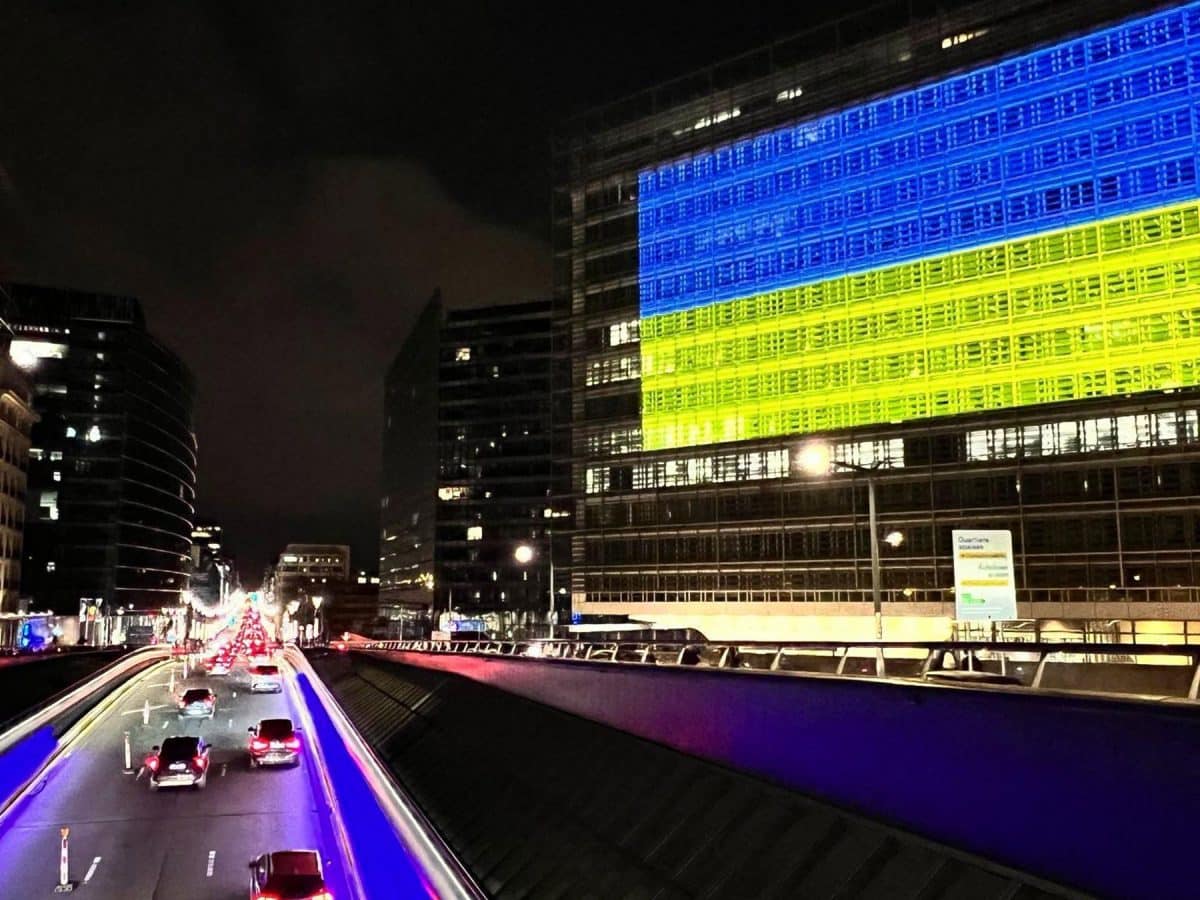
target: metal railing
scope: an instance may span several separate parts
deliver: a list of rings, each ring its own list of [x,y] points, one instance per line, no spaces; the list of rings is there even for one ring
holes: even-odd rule
[[[523,659],[720,669],[781,675],[815,675],[902,679],[945,684],[992,685],[1039,690],[1134,695],[1142,698],[1200,700],[1200,644],[1159,644],[1095,642],[1002,641],[908,642],[766,642],[586,641],[547,639],[458,641],[404,640],[345,643],[345,649],[457,655],[480,655]]]

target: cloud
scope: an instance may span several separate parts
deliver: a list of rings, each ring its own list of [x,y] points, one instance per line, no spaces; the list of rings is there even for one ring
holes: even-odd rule
[[[184,192],[183,199],[216,191],[220,208],[192,208],[177,195],[141,194],[137,203],[97,211],[84,195],[54,216],[28,220],[22,254],[9,262],[16,277],[133,294],[144,301],[151,329],[185,357],[199,381],[200,508],[225,519],[235,545],[251,562],[243,577],[257,578],[257,568],[288,540],[353,541],[362,567],[375,563],[383,374],[435,285],[450,305],[478,305],[548,296],[549,248],[533,237],[484,222],[451,200],[423,168],[400,159],[309,160],[254,173],[205,174],[205,192]],[[225,224],[218,239],[211,238],[209,218]]]

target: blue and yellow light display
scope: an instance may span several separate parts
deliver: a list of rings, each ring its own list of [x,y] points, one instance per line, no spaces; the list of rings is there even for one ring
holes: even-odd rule
[[[1200,385],[1200,4],[1191,4],[750,138],[639,174],[639,269],[643,446],[655,450]]]

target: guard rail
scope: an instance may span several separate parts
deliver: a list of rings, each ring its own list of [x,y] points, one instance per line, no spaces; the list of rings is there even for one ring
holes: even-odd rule
[[[997,684],[1036,689],[1132,694],[1189,700],[1200,700],[1200,645],[1073,642],[988,641],[851,643],[847,642],[766,643],[762,642],[699,643],[642,641],[604,642],[549,639],[529,640],[434,641],[428,640],[337,642],[349,649],[480,655],[681,667],[704,667],[788,674],[820,674],[861,677],[896,678],[946,683]]]

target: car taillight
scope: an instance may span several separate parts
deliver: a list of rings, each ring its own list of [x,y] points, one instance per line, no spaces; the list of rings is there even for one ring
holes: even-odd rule
[[[282,900],[278,895],[266,893],[258,893],[254,895],[253,900]]]
[[[209,706],[212,706],[215,698],[211,697],[204,698],[204,703]]]
[[[333,894],[327,890],[323,890],[309,896],[309,900],[333,900]]]
[[[207,766],[207,759],[202,755],[198,755],[193,758],[193,766],[198,770],[202,771]]]
[[[256,737],[251,740],[251,748],[255,750],[264,750],[268,748],[269,742],[260,738]]]
[[[293,735],[284,741],[284,746],[290,750],[298,750],[300,747],[300,743],[299,738]]]

